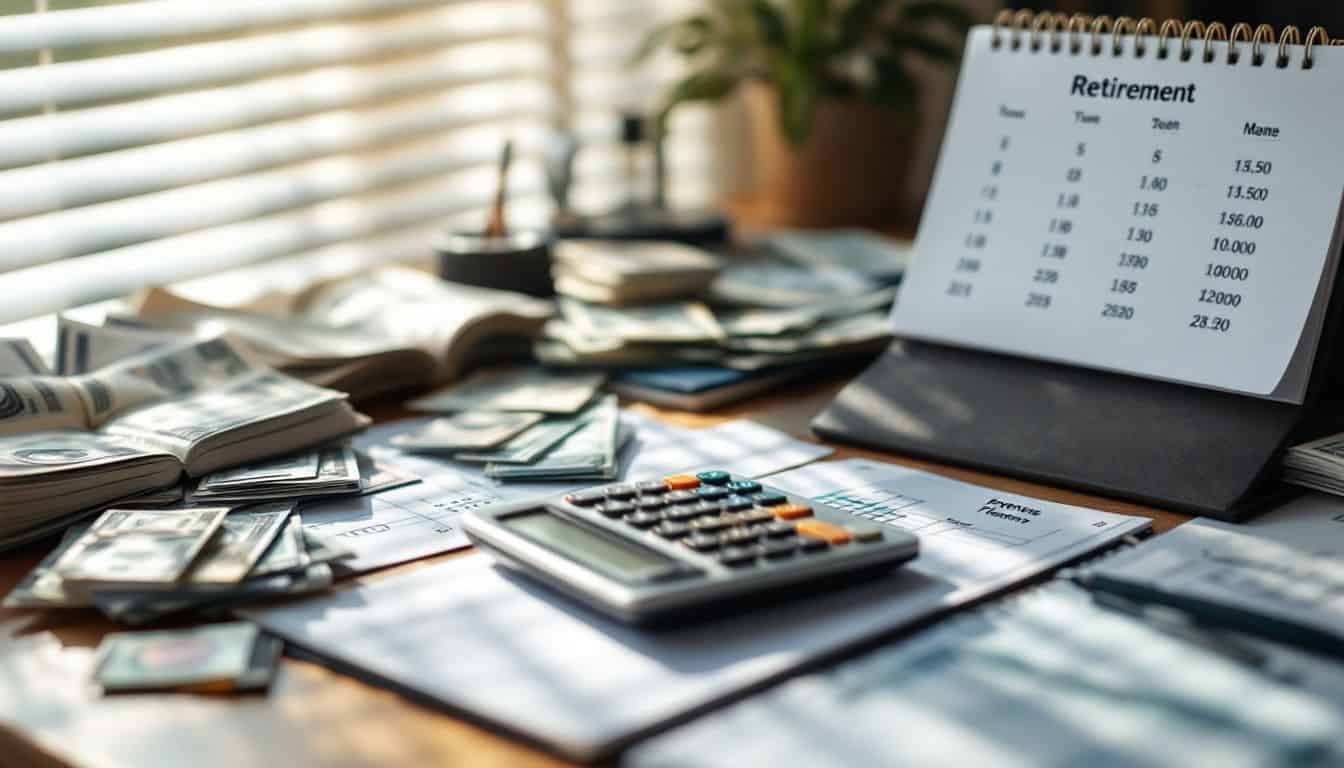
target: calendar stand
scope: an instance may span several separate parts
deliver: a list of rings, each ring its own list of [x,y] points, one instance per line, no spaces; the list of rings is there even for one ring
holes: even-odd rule
[[[925,342],[898,340],[811,423],[814,431],[826,438],[932,459],[1232,521],[1242,520],[1292,492],[1276,482],[1283,449],[1289,445],[1344,430],[1344,356],[1331,353],[1339,342],[1344,293],[1337,278],[1320,342],[1306,401],[1299,405],[1131,376]]]

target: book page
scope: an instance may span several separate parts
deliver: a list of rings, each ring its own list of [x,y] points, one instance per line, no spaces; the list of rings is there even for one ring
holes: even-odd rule
[[[1209,42],[1210,62],[1203,61],[1204,40],[1193,41],[1191,60],[1182,61],[1179,39],[1167,39],[1168,57],[1159,59],[1157,37],[1134,37],[1105,35],[1101,54],[1091,53],[1091,35],[1077,36],[1082,46],[1075,53],[1066,34],[1055,52],[1046,33],[1040,50],[1031,50],[1030,33],[1002,30],[998,49],[988,26],[971,32],[953,111],[912,258],[893,317],[897,332],[906,336],[1296,402],[1302,400],[1337,265],[1336,229],[1344,183],[1344,147],[1329,128],[1344,87],[1344,51],[1315,46],[1312,68],[1303,68],[1304,46],[1287,46],[1287,66],[1275,66],[1277,46],[1255,67],[1248,43],[1239,43],[1237,63],[1228,63],[1228,42]]]

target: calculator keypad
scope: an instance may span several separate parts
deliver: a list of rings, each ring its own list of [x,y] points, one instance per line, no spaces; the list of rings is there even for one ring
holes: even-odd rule
[[[866,541],[881,541],[882,530],[868,526],[847,527],[816,518],[812,507],[792,500],[752,479],[735,479],[727,472],[712,470],[693,474],[674,475],[659,481],[620,484],[571,494],[566,499],[577,506],[591,508],[606,517],[619,520],[645,533],[675,542],[736,569],[820,553]]]

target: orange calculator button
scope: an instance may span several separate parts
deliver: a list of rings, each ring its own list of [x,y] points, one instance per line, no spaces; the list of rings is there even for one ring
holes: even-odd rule
[[[813,511],[811,507],[799,504],[788,503],[772,507],[771,510],[777,519],[782,520],[793,520],[803,518],[811,517]]]
[[[797,533],[803,536],[820,539],[832,545],[842,545],[851,541],[851,534],[847,529],[821,520],[813,519],[807,519],[796,524]]]
[[[664,478],[664,482],[670,490],[690,490],[698,487],[702,484],[699,479],[692,475],[675,475]]]

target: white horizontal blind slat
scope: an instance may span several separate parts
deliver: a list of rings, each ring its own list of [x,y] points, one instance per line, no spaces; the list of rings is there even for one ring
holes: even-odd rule
[[[147,52],[0,71],[0,114],[24,113],[51,103],[62,109],[94,101],[112,101],[327,65],[362,61],[495,38],[543,38],[547,18],[535,4],[514,2],[487,6],[456,5],[440,9],[369,22],[319,26],[219,42],[186,45]]]
[[[285,213],[0,274],[0,292],[25,298],[22,307],[13,303],[0,304],[0,322],[9,322],[31,315],[126,294],[149,282],[170,282],[195,277],[242,265],[266,261],[330,245],[423,225],[486,204],[491,197],[493,169],[481,168],[438,180],[358,198],[340,200]],[[512,184],[516,195],[536,194],[543,186],[539,168],[520,167]]]
[[[487,122],[499,123],[529,118],[538,122],[549,121],[553,112],[552,99],[545,89],[533,81],[495,83],[487,91],[480,88],[450,89],[439,95],[394,102],[360,111],[340,110],[239,130],[88,156],[59,162],[0,171],[0,221],[147,194],[334,154],[358,152],[439,133],[449,133]]]
[[[483,59],[462,48],[372,66],[326,68],[295,76],[268,79],[243,85],[155,98],[137,102],[7,120],[0,130],[0,168],[28,165],[56,157],[66,157],[125,148],[264,123],[294,117],[486,81],[544,76],[547,51],[533,42],[510,43],[504,57]]]
[[[175,38],[249,31],[264,27],[362,16],[441,5],[454,0],[146,0],[138,3],[0,17],[0,54],[94,45],[167,40]]]

